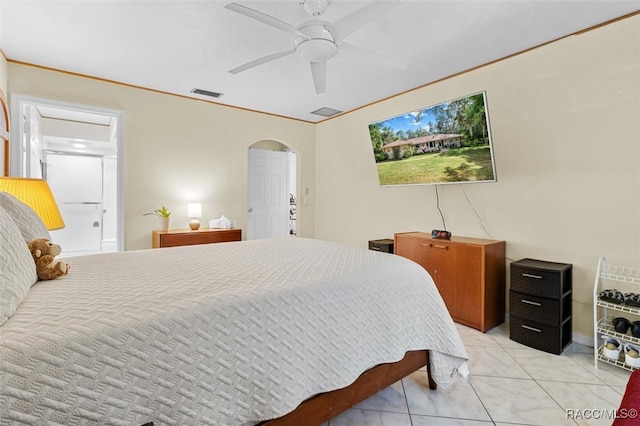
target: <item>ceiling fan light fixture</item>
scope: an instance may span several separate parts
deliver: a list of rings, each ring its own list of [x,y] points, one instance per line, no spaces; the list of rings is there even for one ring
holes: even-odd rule
[[[336,55],[338,51],[337,45],[331,41],[326,39],[309,39],[301,42],[297,47],[297,51],[299,54],[310,62],[324,62]]]

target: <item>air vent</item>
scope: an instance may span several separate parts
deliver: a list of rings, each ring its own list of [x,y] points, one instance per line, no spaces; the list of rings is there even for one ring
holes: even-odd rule
[[[343,111],[338,110],[327,107],[323,107],[311,112],[311,114],[314,114],[326,117],[330,117],[334,115],[336,115],[343,112]]]
[[[211,91],[200,89],[195,88],[190,91],[193,93],[201,95],[206,96],[217,98],[220,98],[223,94],[224,93],[214,92]]]

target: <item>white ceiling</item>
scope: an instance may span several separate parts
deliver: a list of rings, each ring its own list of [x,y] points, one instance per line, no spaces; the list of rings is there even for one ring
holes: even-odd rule
[[[325,119],[310,112],[325,107],[347,111],[574,33],[640,10],[639,0],[407,0],[350,35],[347,42],[407,61],[409,65],[405,71],[361,59],[334,57],[327,64],[327,92],[316,95],[308,62],[298,55],[290,55],[234,75],[229,70],[259,57],[292,48],[292,38],[289,34],[224,8],[229,0],[0,0],[0,46],[8,59],[201,99],[211,99],[190,93],[195,88],[224,93],[214,102],[315,122]],[[254,1],[235,0],[241,4],[273,16],[296,27],[311,18],[303,9],[302,0]],[[365,0],[332,0],[322,19],[331,23],[368,4]]]

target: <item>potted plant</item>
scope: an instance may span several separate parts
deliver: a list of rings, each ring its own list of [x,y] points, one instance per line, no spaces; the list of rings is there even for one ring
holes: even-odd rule
[[[145,216],[150,215],[154,215],[160,218],[161,218],[162,222],[161,231],[165,231],[169,230],[170,226],[171,212],[164,206],[163,206],[159,209],[157,209],[152,212],[144,214]]]

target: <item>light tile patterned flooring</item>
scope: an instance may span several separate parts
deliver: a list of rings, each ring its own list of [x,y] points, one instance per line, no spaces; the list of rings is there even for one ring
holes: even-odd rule
[[[428,390],[426,371],[418,371],[330,421],[323,426],[442,426],[535,425],[611,425],[611,417],[594,419],[609,416],[608,411],[619,406],[630,372],[613,366],[600,364],[597,371],[593,365],[593,348],[573,343],[559,356],[536,350],[510,340],[507,323],[483,333],[461,325],[457,326],[470,358],[469,365],[473,376],[470,385],[458,380],[448,389]]]

